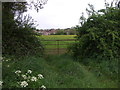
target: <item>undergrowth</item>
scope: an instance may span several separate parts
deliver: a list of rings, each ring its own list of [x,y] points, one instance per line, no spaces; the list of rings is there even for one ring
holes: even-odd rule
[[[85,64],[81,64],[78,62],[73,61],[71,56],[66,55],[56,56],[52,55],[54,56],[47,56],[43,58],[42,57],[34,56],[26,57],[18,59],[16,58],[15,60],[10,58],[3,58],[3,88],[9,88],[7,87],[15,88],[18,80],[15,73],[16,70],[21,70],[23,74],[24,73],[28,70],[32,70],[32,75],[34,76],[40,73],[41,74],[44,76],[44,79],[43,79],[38,82],[34,83],[34,85],[28,86],[34,88],[39,88],[40,82],[48,88],[113,88],[117,87],[117,83],[113,80],[106,77],[105,77],[106,75],[102,74],[104,75],[99,76],[95,75],[98,73],[92,71],[96,68],[92,67],[91,68],[91,70],[89,70],[89,67],[84,65]],[[91,66],[92,66],[93,62],[92,64],[91,62]],[[28,88],[27,86],[26,88]]]

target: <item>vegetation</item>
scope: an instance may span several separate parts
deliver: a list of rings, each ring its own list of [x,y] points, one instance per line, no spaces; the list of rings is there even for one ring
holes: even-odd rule
[[[45,36],[47,35],[43,35],[39,37],[38,35],[38,38],[44,40],[40,42],[42,42],[42,43],[45,47],[46,48],[57,48],[57,45],[48,45],[51,44],[58,44],[58,41],[43,41],[46,40],[60,40],[71,39],[75,39],[75,36],[77,35],[49,35]],[[69,45],[64,45],[60,45],[59,48],[66,48],[70,45],[69,44],[76,43],[74,42],[76,41],[59,41],[59,44],[68,44]]]
[[[60,56],[56,56],[52,55],[54,56],[50,56],[43,58],[42,58],[35,56],[26,57],[19,59],[14,59],[4,58],[3,65],[4,65],[3,70],[4,71],[3,75],[3,79],[4,83],[3,84],[3,88],[8,88],[6,87],[13,88],[20,87],[18,81],[23,79],[23,76],[22,78],[18,78],[15,72],[18,70],[23,71],[20,73],[26,73],[26,71],[30,70],[32,71],[31,76],[37,76],[38,74],[42,74],[44,78],[34,82],[35,81],[31,81],[27,84],[29,85],[23,88],[38,88],[42,86],[40,85],[44,85],[47,88],[115,88],[117,87],[117,83],[105,76],[104,74],[100,76],[98,74],[100,73],[97,71],[96,70],[95,75],[90,69],[89,71],[89,67],[83,65],[78,62],[74,62],[71,57],[67,55],[63,55],[59,57]]]
[[[42,54],[43,50],[43,47],[40,42],[36,37],[34,33],[33,34],[33,29],[35,28],[34,24],[35,25],[33,20],[31,21],[32,18],[29,16],[27,16],[23,17],[22,14],[27,11],[28,4],[24,2],[11,2],[13,3],[7,2],[3,2],[2,5],[3,12],[2,13],[2,17],[3,15],[2,19],[3,23],[2,21],[2,29],[3,29],[2,33],[3,38],[2,47],[3,55],[15,55],[19,56],[26,55],[36,54],[38,52]]]
[[[76,35],[43,35],[39,38],[41,38],[45,40],[58,40],[71,39],[75,39]]]
[[[114,80],[118,80],[118,61],[120,57],[120,23],[120,9],[118,6],[117,1],[115,7],[111,6],[107,6],[110,4],[106,3],[106,9],[98,10],[100,11],[95,11],[93,5],[89,5],[91,10],[87,9],[88,15],[89,13],[89,18],[86,20],[84,16],[82,15],[80,19],[81,26],[77,26],[76,28],[78,29],[77,40],[80,42],[76,43],[70,47],[71,54],[73,55],[74,59],[85,65],[90,67],[90,69],[93,68],[101,72],[100,75],[103,73],[108,75],[105,75],[113,79]],[[114,3],[113,1],[112,3]]]
[[[89,5],[91,9],[92,10],[87,10],[90,16],[89,17],[86,21],[83,15],[80,20],[81,21],[81,25],[80,27],[76,27],[78,30],[77,38],[79,41],[79,43],[74,45],[72,51],[74,56],[80,58],[78,59],[84,58],[95,57],[95,58],[99,57],[104,58],[102,57],[109,59],[118,58],[120,54],[120,21],[120,10],[117,6],[115,7],[110,7],[106,6],[106,9],[98,10],[100,11],[95,11],[93,6],[91,5]]]
[[[72,28],[63,29],[59,29],[55,30],[58,31],[54,34],[50,34],[53,35],[76,35],[76,28],[74,27],[70,27]]]
[[[77,35],[56,35],[40,36],[33,33],[34,24],[30,17],[27,18],[27,16],[22,19],[22,13],[27,11],[27,3],[20,3],[3,3],[3,23],[2,21],[3,27],[3,53],[2,64],[2,78],[3,82],[0,80],[0,85],[4,88],[45,88],[101,88],[118,88],[118,63],[120,52],[120,15],[119,17],[120,11],[119,5],[117,2],[115,7],[111,6],[109,7],[106,2],[106,9],[98,10],[100,11],[95,11],[93,6],[89,5],[91,10],[87,9],[89,17],[90,18],[86,19],[83,14],[80,19],[81,26],[76,26],[77,31],[78,31]],[[41,41],[44,40],[57,40],[70,39],[74,39],[75,37],[78,42],[72,41],[62,41],[58,44],[66,44],[70,43],[71,45],[69,48],[69,54],[58,55],[48,55],[44,54],[42,58],[37,55],[43,55],[43,48],[44,44],[55,44],[55,41]],[[49,45],[44,48],[55,48],[55,46],[49,47]],[[58,47],[62,48],[66,48],[69,46],[60,46]],[[35,4],[36,9],[38,12],[37,4]],[[18,14],[17,18],[14,17]],[[39,6],[41,10],[41,8],[43,7]]]

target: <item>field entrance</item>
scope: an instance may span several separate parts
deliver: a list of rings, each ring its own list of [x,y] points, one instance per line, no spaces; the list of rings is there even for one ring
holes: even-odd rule
[[[51,35],[45,36],[46,35],[42,36],[42,42],[45,47],[45,54],[52,54],[59,55],[67,53],[68,49],[68,47],[74,43],[76,43],[76,41],[75,36],[77,35]]]
[[[76,40],[74,39],[65,39],[61,40],[43,40],[49,42],[51,42],[49,43],[54,42],[54,44],[50,44],[48,43],[44,45],[46,45],[45,52],[47,54],[58,54],[58,55],[62,54],[67,53],[68,49],[69,46],[73,44],[74,43],[70,43]],[[51,48],[46,48],[48,47],[53,47]]]

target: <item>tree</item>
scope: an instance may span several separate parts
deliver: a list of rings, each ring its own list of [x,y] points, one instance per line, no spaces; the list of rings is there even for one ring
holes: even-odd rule
[[[27,11],[28,5],[29,7],[28,3],[24,2],[3,2],[2,5],[3,12],[2,15],[3,16],[2,19],[2,25],[3,43],[2,42],[3,55],[20,55],[18,56],[29,54],[33,54],[37,53],[37,51],[41,52],[41,55],[43,51],[43,47],[40,42],[36,37],[33,31],[35,27],[34,28],[34,23],[33,19],[31,22],[31,17],[27,16],[24,17],[24,19],[20,19],[22,18],[22,14]],[[35,7],[38,9],[36,4],[34,3],[32,1],[33,5],[35,4]],[[40,6],[42,5],[44,4],[40,4]],[[17,17],[17,18],[14,17],[18,16]]]
[[[91,10],[89,10],[91,14],[88,15],[90,15],[86,22],[82,23],[83,24],[79,27],[77,27],[78,35],[77,33],[77,38],[79,42],[72,47],[71,51],[74,57],[78,58],[78,59],[82,60],[82,58],[87,58],[94,57],[98,58],[99,57],[103,58],[103,57],[107,59],[118,58],[120,54],[120,24],[119,26],[120,20],[120,9],[116,7],[118,6],[113,7],[113,6],[106,7],[106,9],[103,9],[98,11],[94,11],[92,7],[91,5]],[[102,14],[98,13],[100,12],[104,13]],[[97,13],[94,13],[95,12]]]

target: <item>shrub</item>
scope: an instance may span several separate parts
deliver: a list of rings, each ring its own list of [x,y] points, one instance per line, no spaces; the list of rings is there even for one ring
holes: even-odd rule
[[[73,56],[79,59],[92,57],[99,58],[103,58],[109,59],[118,58],[120,54],[120,27],[119,22],[120,24],[120,18],[119,13],[120,15],[120,9],[115,7],[108,7],[103,11],[105,11],[103,15],[99,14],[100,10],[97,12],[96,13],[92,12],[92,15],[85,21],[80,25],[82,26],[76,27],[78,32],[77,35],[77,40],[80,42],[76,44],[73,46],[72,44],[71,51]],[[82,18],[81,19],[82,21]]]

